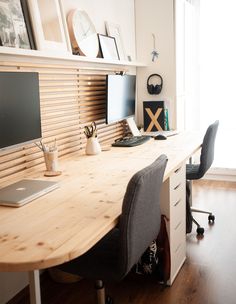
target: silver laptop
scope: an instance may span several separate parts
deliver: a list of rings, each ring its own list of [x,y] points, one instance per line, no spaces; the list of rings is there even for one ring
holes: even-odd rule
[[[4,205],[14,207],[19,207],[25,204],[30,202],[35,199],[57,188],[58,188],[58,183],[56,182],[40,180],[32,180],[24,179],[15,183],[0,189],[0,205]]]

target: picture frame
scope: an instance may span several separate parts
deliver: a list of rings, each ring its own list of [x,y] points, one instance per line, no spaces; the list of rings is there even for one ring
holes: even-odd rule
[[[119,25],[117,24],[112,23],[107,21],[105,21],[105,24],[107,35],[115,38],[119,55],[121,61],[122,60],[127,60],[127,56],[125,50],[122,38],[121,29]]]
[[[117,47],[115,38],[113,37],[107,36],[102,34],[98,34],[99,42],[101,50],[102,56],[105,59],[120,60],[119,55]]]
[[[64,16],[64,12],[62,10],[62,5],[61,0],[52,0],[48,1],[42,0],[28,0],[28,4],[35,38],[37,49],[43,51],[54,51],[54,53],[62,53],[71,52],[70,44],[68,42],[68,33],[65,20],[63,21]]]
[[[152,132],[161,131],[165,130],[165,118],[164,105],[164,101],[143,101],[143,111],[144,131],[147,132]]]
[[[36,45],[33,33],[31,20],[29,12],[28,4],[27,0],[20,0],[23,12],[24,17],[27,30],[30,43],[31,49],[37,50],[36,49]]]
[[[6,47],[10,47],[28,49],[35,49],[35,44],[31,25],[29,15],[28,8],[26,0],[0,0],[0,41],[1,41],[0,45]]]

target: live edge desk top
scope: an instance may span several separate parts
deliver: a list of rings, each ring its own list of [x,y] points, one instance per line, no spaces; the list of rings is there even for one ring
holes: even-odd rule
[[[60,187],[52,192],[19,208],[0,207],[0,271],[28,271],[50,267],[78,257],[90,248],[117,224],[121,210],[122,202],[128,181],[135,172],[150,164],[161,154],[167,154],[168,162],[165,173],[164,180],[168,178],[180,164],[187,160],[191,155],[199,149],[201,141],[191,133],[182,133],[162,141],[152,140],[139,146],[130,148],[121,148],[115,147],[94,156],[79,155],[75,154],[65,159],[60,159],[60,168],[63,172],[61,176],[50,178],[43,177],[43,171],[23,178],[49,179],[59,181]]]

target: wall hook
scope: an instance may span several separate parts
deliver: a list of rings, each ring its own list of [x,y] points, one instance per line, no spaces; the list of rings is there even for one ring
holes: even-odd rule
[[[151,54],[152,56],[152,60],[153,62],[158,58],[159,54],[156,49],[156,38],[154,34],[152,32],[153,42],[153,50]]]

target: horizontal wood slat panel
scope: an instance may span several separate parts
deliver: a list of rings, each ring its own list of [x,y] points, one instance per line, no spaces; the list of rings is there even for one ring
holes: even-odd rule
[[[86,144],[86,138],[84,134],[84,126],[91,124],[92,120],[96,122],[98,130],[98,138],[101,146],[109,144],[124,134],[124,128],[122,123],[118,123],[107,125],[105,124],[106,108],[106,74],[110,73],[114,73],[115,69],[104,69],[94,70],[90,68],[79,69],[75,67],[52,64],[40,64],[4,62],[0,62],[0,71],[35,72],[39,72],[40,93],[41,115],[43,142],[48,145],[53,143],[56,138],[60,158],[74,152],[83,154]],[[26,174],[45,167],[43,153],[36,145],[30,144],[19,148],[12,149],[8,151],[0,152],[0,183],[17,178],[25,177]]]

